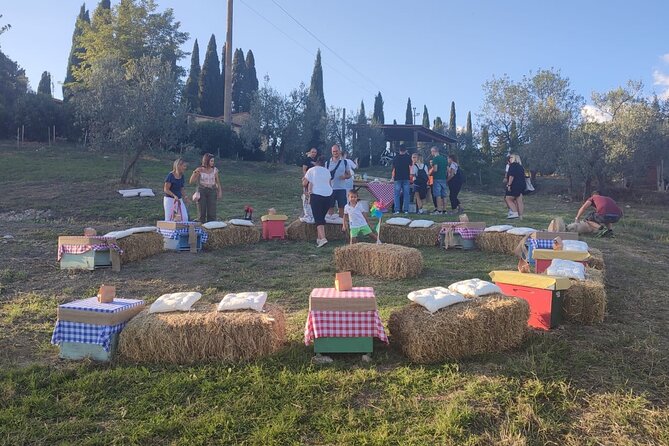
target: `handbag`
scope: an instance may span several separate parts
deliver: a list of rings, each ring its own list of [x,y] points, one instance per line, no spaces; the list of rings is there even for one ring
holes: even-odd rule
[[[177,198],[174,198],[170,221],[179,222],[183,222],[183,217],[181,209],[181,200]]]
[[[200,193],[201,192],[197,191],[193,194],[192,199],[192,200],[196,202],[200,200]]]

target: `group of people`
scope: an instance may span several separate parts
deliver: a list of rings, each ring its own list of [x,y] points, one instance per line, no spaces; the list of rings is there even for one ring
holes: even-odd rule
[[[202,158],[201,165],[193,170],[188,183],[196,185],[196,191],[192,197],[198,208],[199,222],[204,223],[216,220],[216,214],[217,200],[222,197],[222,191],[219,172],[215,165],[215,160],[213,154],[205,153]],[[185,193],[185,173],[188,167],[186,163],[181,157],[174,161],[172,171],[166,176],[163,187],[164,197],[163,201],[165,221],[189,221],[187,206],[190,200]]]
[[[405,146],[400,144],[399,154],[394,157],[393,162],[392,179],[394,183],[394,214],[409,213],[410,192],[412,187],[417,214],[423,214],[427,212],[424,208],[424,204],[430,189],[434,207],[432,214],[462,213],[463,209],[459,200],[458,196],[465,179],[455,154],[450,154],[446,157],[440,154],[440,149],[436,146],[431,148],[431,158],[429,168],[423,161],[423,157],[418,153],[409,155]],[[446,210],[446,198],[448,194],[451,210]]]

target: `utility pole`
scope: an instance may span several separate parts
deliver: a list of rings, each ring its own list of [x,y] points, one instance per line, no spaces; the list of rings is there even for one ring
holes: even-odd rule
[[[343,108],[342,128],[342,150],[346,151],[346,110],[347,109]]]
[[[224,105],[224,122],[230,124],[232,123],[232,55],[233,51],[232,42],[233,7],[233,0],[228,0],[228,9],[226,42],[225,71],[225,82]]]

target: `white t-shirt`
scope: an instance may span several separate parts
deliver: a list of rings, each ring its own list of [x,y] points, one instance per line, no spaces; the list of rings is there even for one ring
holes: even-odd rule
[[[350,227],[355,228],[363,227],[367,225],[367,222],[363,214],[364,207],[359,201],[354,208],[351,204],[346,204],[344,208],[344,214],[348,215]]]
[[[328,197],[332,195],[333,190],[331,184],[331,176],[329,170],[321,166],[315,166],[307,170],[305,177],[312,185],[311,192],[314,194]]]
[[[459,167],[457,163],[453,162],[449,165],[449,167],[453,172],[454,175],[457,174],[458,169]]]

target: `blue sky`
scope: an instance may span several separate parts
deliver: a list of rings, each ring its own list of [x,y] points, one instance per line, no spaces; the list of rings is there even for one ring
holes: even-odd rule
[[[464,125],[467,111],[471,111],[475,120],[483,101],[482,84],[493,77],[508,74],[513,80],[541,68],[555,68],[570,79],[575,90],[589,100],[591,92],[613,89],[631,79],[644,81],[646,94],[665,94],[669,89],[669,0],[608,1],[566,0],[557,1],[483,0],[457,1],[341,0],[328,2],[312,0],[235,0],[233,46],[253,50],[260,83],[267,73],[272,86],[286,94],[302,82],[309,83],[316,51],[320,47],[322,52],[326,103],[356,112],[362,99],[371,113],[374,95],[380,90],[384,98],[386,122],[403,122],[408,96],[419,113],[426,104],[432,121],[437,115],[448,121],[451,101],[456,101],[458,126]],[[64,77],[74,22],[82,2],[78,0],[24,0],[20,2],[5,0],[0,8],[1,23],[11,23],[12,29],[0,38],[1,50],[27,70],[32,87],[36,88],[43,70],[51,71],[57,97]],[[190,52],[194,38],[199,40],[202,61],[209,37],[214,32],[220,47],[225,38],[227,0],[156,0],[161,10],[170,6],[191,38],[184,48]],[[319,42],[278,7],[278,3],[322,42]],[[98,2],[86,2],[91,13]],[[189,66],[189,57],[182,61],[183,66]]]

